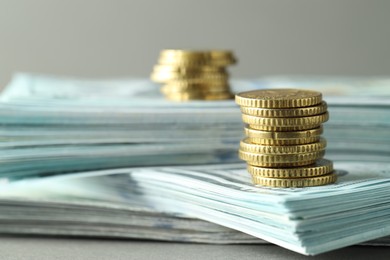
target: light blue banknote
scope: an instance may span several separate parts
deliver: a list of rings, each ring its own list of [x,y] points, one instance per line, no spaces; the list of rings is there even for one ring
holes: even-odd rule
[[[9,180],[79,171],[117,167],[152,165],[172,165],[239,162],[237,152],[239,141],[243,136],[243,127],[240,110],[234,101],[173,103],[164,100],[156,85],[145,79],[111,80],[84,80],[24,74],[20,74],[15,76],[0,97],[0,151],[0,176]],[[325,125],[324,135],[328,141],[327,158],[339,160],[346,159],[356,160],[369,159],[377,161],[387,161],[390,153],[390,135],[388,131],[390,120],[389,90],[384,79],[371,84],[375,90],[371,96],[361,95],[363,88],[359,92],[344,80],[344,84],[337,83],[321,85],[324,80],[318,81],[319,89],[324,92],[329,105],[330,119]],[[272,85],[270,80],[235,80],[232,87],[236,91],[265,87]],[[334,86],[338,86],[339,92],[335,91]]]
[[[276,189],[253,186],[244,164],[205,165],[173,167],[129,168],[95,171],[35,180],[27,180],[3,185],[0,197],[9,197],[54,198],[65,198],[69,201],[79,201],[91,200],[111,203],[111,207],[123,207],[128,203],[132,204],[137,201],[153,211],[162,212],[176,216],[181,215],[195,217],[243,232],[300,253],[312,255],[390,235],[390,199],[389,195],[390,181],[390,163],[338,161],[334,164],[340,179],[335,184],[326,186],[290,189]]]

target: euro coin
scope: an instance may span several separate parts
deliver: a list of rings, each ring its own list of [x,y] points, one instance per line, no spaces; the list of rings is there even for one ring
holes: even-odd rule
[[[327,110],[327,105],[325,101],[322,101],[319,105],[307,107],[297,108],[292,108],[270,109],[266,108],[248,107],[241,107],[241,110],[243,114],[244,114],[261,117],[271,118],[278,117],[276,118],[291,117],[304,117],[316,115],[325,113]]]
[[[266,89],[262,90],[256,90],[252,91],[244,92],[237,94],[235,99],[237,104],[244,107],[271,108],[290,108],[305,107],[314,106],[321,103],[322,99],[322,95],[320,92],[308,90],[290,89]]]
[[[246,135],[251,138],[255,138],[274,139],[291,139],[306,138],[317,137],[323,133],[323,127],[321,126],[316,128],[308,130],[300,131],[285,132],[265,131],[258,130],[247,127],[244,128],[245,132]]]
[[[299,178],[314,177],[324,175],[329,173],[333,171],[333,165],[332,161],[325,159],[319,159],[313,164],[309,165],[300,167],[288,168],[269,168],[261,167],[250,165],[247,166],[248,171],[251,175],[256,176],[275,178]]]
[[[162,50],[160,53],[160,57],[161,59],[170,60],[187,59],[191,59],[196,60],[196,59],[200,60],[205,59],[210,59],[210,56],[208,52],[202,51],[191,50],[177,49],[165,49],[167,50]]]
[[[284,179],[272,178],[257,176],[252,176],[252,179],[255,185],[258,185],[279,188],[287,188],[302,187],[306,187],[319,186],[329,184],[336,182],[337,178],[337,176],[335,173],[331,173],[326,175],[316,177],[302,178],[294,179],[296,178],[288,179]]]
[[[247,162],[252,165],[266,167],[289,167],[302,166],[312,164],[318,159],[322,158],[325,154],[325,150],[318,151],[309,153],[289,154],[264,154],[242,151],[244,150],[239,149],[239,158]]]
[[[189,74],[185,74],[163,73],[154,73],[151,75],[151,79],[156,82],[160,83],[164,83],[172,81],[180,80],[184,81],[188,80],[189,81],[197,81],[195,80],[202,81],[227,81],[228,79],[228,75],[226,72],[225,74],[219,73],[211,73]]]
[[[202,65],[225,66],[236,63],[235,57],[234,59],[232,52],[228,51],[220,50],[204,51],[182,50],[163,50],[160,54],[159,63],[167,65],[167,64],[176,65],[197,65],[201,66]]]
[[[164,93],[166,98],[173,101],[183,101],[194,100],[198,100],[203,99],[203,94],[199,92],[186,92],[180,93]]]
[[[226,92],[220,93],[206,93],[204,96],[204,100],[210,100],[208,101],[217,100],[222,100],[233,99],[234,97],[235,96],[231,93],[227,91]]]
[[[178,93],[174,93],[166,94],[166,98],[173,101],[179,101],[200,100],[210,100],[208,101],[217,100],[222,100],[231,99],[234,97],[230,92],[210,93],[189,92],[185,92],[181,93],[180,92]]]
[[[280,162],[276,163],[260,161],[247,161],[246,160],[247,164],[261,167],[276,168],[280,168],[297,167],[309,165],[314,164],[316,160],[312,159],[314,160],[304,161],[286,162]]]
[[[240,149],[245,152],[265,154],[289,154],[310,153],[320,151],[325,149],[326,145],[326,140],[322,137],[319,142],[312,143],[308,144],[299,145],[279,146],[274,146],[254,144],[249,141],[247,137],[240,142]]]
[[[236,59],[231,51],[227,50],[194,50],[172,49],[161,50],[159,60],[159,64],[155,66],[151,74],[151,79],[156,82],[164,84],[161,91],[167,99],[175,101],[204,100],[218,100],[231,99],[232,96],[228,82],[229,76],[225,67],[235,63]]]
[[[250,115],[242,114],[242,118],[243,122],[248,124],[252,126],[257,125],[275,127],[292,127],[312,125],[319,125],[329,120],[329,116],[328,112],[319,115],[303,117],[297,117],[277,118],[273,118],[259,117]]]
[[[211,58],[215,60],[221,60],[219,59],[226,60],[236,60],[235,56],[234,56],[232,51],[224,50],[213,50],[209,51]]]
[[[159,65],[155,65],[153,71],[153,72],[158,73],[167,73],[188,74],[192,74],[207,73],[226,73],[226,68],[222,67],[212,66],[203,65],[205,66],[177,66]]]
[[[192,93],[190,92],[210,93],[217,93],[229,91],[229,87],[228,85],[214,86],[208,86],[205,84],[199,85],[195,84],[191,85],[178,85],[168,84],[161,87],[161,92],[165,94],[176,93],[185,92]]]
[[[285,126],[281,127],[282,126],[276,126],[258,125],[249,125],[250,128],[258,130],[267,131],[283,132],[284,131],[298,131],[314,129],[319,127],[321,125],[309,125],[293,126],[289,127]]]
[[[248,139],[251,143],[263,145],[277,146],[282,145],[297,145],[314,143],[319,141],[320,140],[320,136],[316,136],[318,137],[301,138],[295,139],[268,139],[252,137],[248,137]]]
[[[172,80],[166,83],[165,85],[172,85],[181,86],[196,85],[200,86],[203,85],[208,87],[211,86],[225,86],[229,85],[227,79],[211,79],[193,78],[195,79],[177,80]]]

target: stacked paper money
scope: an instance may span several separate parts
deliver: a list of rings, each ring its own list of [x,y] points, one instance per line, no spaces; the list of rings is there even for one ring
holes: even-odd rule
[[[182,212],[247,233],[303,254],[313,255],[376,238],[390,235],[390,202],[388,198],[390,185],[390,162],[383,163],[371,162],[339,162],[334,165],[338,171],[339,181],[335,184],[317,187],[290,189],[253,187],[244,165],[221,165],[213,167],[209,166],[187,169],[168,168],[131,171],[131,175],[139,184],[143,193],[150,202],[162,209]]]
[[[239,162],[237,154],[240,140],[244,137],[240,111],[232,100],[207,102],[195,101],[184,103],[173,103],[165,100],[159,92],[159,87],[147,80],[139,80],[93,81],[20,74],[15,77],[0,97],[1,149],[6,152],[1,153],[2,166],[0,170],[0,176],[15,179],[31,176],[39,176],[93,169],[133,166]],[[326,156],[330,159],[372,160],[387,161],[390,150],[388,131],[390,116],[388,112],[389,99],[385,97],[390,90],[383,84],[374,89],[374,93],[384,93],[372,97],[368,96],[365,86],[356,90],[348,85],[339,89],[340,96],[330,96],[326,88],[320,89],[328,103],[331,116],[324,135],[328,141]],[[250,81],[234,81],[232,87],[235,92],[267,87],[260,82]]]
[[[150,205],[136,193],[136,183],[132,182],[125,173],[113,175],[106,171],[103,175],[97,176],[83,174],[59,176],[16,182],[9,185],[3,185],[0,189],[0,234],[16,234],[66,236],[98,237],[109,238],[131,238],[170,241],[231,244],[236,243],[266,243],[265,241],[232,229],[190,217],[183,214],[159,210]],[[110,190],[109,184],[118,184],[119,180],[126,183],[126,188],[135,192],[127,193],[126,201],[123,197],[116,196],[117,190]]]
[[[119,201],[125,204],[132,192],[141,193],[148,206],[159,211],[180,213],[208,220],[249,234],[306,254],[314,254],[372,239],[389,234],[388,211],[388,160],[390,153],[390,138],[388,130],[390,119],[389,85],[383,84],[372,88],[373,95],[369,97],[366,87],[351,88],[347,85],[339,87],[335,97],[324,87],[319,87],[328,103],[331,116],[324,134],[328,141],[327,156],[334,161],[339,180],[336,184],[323,187],[285,190],[253,187],[250,183],[244,165],[226,165],[232,162],[240,162],[237,155],[240,139],[244,137],[240,111],[232,100],[203,102],[172,103],[162,98],[157,85],[145,80],[91,81],[19,74],[0,97],[1,148],[0,161],[2,165],[0,172],[3,185],[17,179],[60,174],[80,174],[85,171],[100,170],[86,174],[101,176],[108,175],[100,169],[153,165],[158,168],[125,169],[119,173],[135,181],[136,185],[131,185],[119,178],[109,182],[105,177],[95,193],[84,195],[90,199],[97,198],[106,202]],[[268,88],[265,81],[233,81],[232,88],[234,92]],[[186,165],[194,165],[187,168],[165,168],[161,165]],[[76,191],[67,189],[70,197]],[[90,191],[94,189],[83,188],[77,191]],[[193,164],[208,164],[199,168]],[[211,163],[223,163],[210,167]],[[81,181],[84,185],[92,182],[88,181]],[[116,176],[114,169],[109,175]]]
[[[222,166],[218,165],[177,167],[140,168],[118,169],[72,174],[15,182],[2,186],[0,190],[0,233],[13,234],[63,235],[72,236],[115,238],[135,238],[170,241],[213,243],[227,244],[238,243],[268,243],[258,237],[265,236],[258,229],[261,225],[256,222],[252,222],[253,228],[257,233],[252,236],[235,230],[241,230],[246,218],[254,218],[248,209],[243,209],[239,215],[243,220],[233,223],[227,218],[208,214],[207,204],[203,204],[204,208],[200,213],[193,212],[200,204],[193,202],[184,204],[180,202],[187,198],[192,198],[206,201],[209,194],[204,198],[186,195],[180,201],[168,199],[172,191],[163,196],[149,195],[138,185],[144,181],[136,181],[139,177],[148,178],[147,174],[156,174],[156,180],[167,174],[173,178],[171,184],[176,180],[187,182],[183,177],[189,178],[199,184],[203,182],[207,186],[208,178],[217,179],[221,181],[218,188],[230,192],[235,195],[240,194],[245,196],[251,194],[260,198],[272,195],[267,189],[256,189],[252,187],[244,173],[244,164]],[[364,243],[370,245],[389,245],[390,237],[386,237]],[[291,190],[276,190],[274,195],[282,198],[294,195],[297,191]],[[257,215],[265,214],[270,209],[265,207],[260,210],[256,209],[253,213]],[[232,204],[224,211],[227,217],[232,209],[241,210]],[[209,219],[211,223],[193,218],[198,215],[203,219]],[[214,222],[236,228],[232,229],[212,223]],[[279,221],[289,221],[286,217],[278,217]],[[306,194],[310,190],[299,191],[299,195]],[[345,188],[338,186],[338,194]],[[235,174],[234,179],[230,178],[231,172]],[[155,188],[160,191],[161,184]],[[358,238],[369,239],[362,235]],[[313,198],[313,192],[310,196],[302,195]],[[241,191],[233,190],[238,187]],[[232,181],[237,183],[231,186]],[[303,209],[298,214],[304,213]]]

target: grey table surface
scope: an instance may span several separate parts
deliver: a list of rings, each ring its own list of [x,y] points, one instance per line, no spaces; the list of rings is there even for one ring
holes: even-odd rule
[[[177,243],[123,240],[63,238],[11,236],[0,236],[0,259],[37,259],[41,260],[50,259],[73,259],[71,260],[86,259],[233,259],[237,260],[252,259],[265,259],[269,260],[278,259],[386,259],[390,259],[390,247],[355,246],[342,249],[312,257],[304,256],[274,245],[218,245]]]

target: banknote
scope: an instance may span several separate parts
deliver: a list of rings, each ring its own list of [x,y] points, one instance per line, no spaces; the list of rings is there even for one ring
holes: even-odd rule
[[[95,199],[73,199],[61,197],[53,198],[47,193],[45,197],[35,198],[28,196],[6,197],[3,192],[0,199],[0,234],[61,236],[74,237],[118,238],[125,239],[143,239],[165,241],[223,244],[248,244],[254,243],[259,244],[267,242],[238,231],[208,222],[182,215],[169,213],[155,210],[145,205],[128,201],[128,203],[114,203],[110,201],[99,201]]]
[[[240,232],[218,225],[190,217],[183,214],[157,210],[150,206],[135,192],[128,193],[125,200],[111,195],[107,192],[102,191],[105,195],[99,196],[86,193],[84,181],[89,181],[81,175],[69,175],[65,177],[61,176],[27,180],[18,182],[0,184],[0,234],[39,235],[72,236],[112,238],[129,238],[184,242],[213,243],[227,244],[238,243],[266,243],[266,242]],[[101,176],[97,179],[104,181],[107,185],[119,179],[126,180],[128,176],[116,176],[112,179]]]
[[[339,162],[335,163],[339,176],[339,181],[335,184],[322,187],[313,187],[301,189],[274,189],[254,187],[250,184],[250,179],[244,167],[240,166],[208,168],[194,170],[161,169],[154,171],[134,171],[130,174],[139,184],[146,195],[154,204],[166,209],[173,209],[250,234],[295,251],[305,254],[317,254],[383,236],[390,235],[390,224],[389,220],[390,208],[388,193],[390,182],[390,163],[362,162]]]
[[[161,106],[184,107],[180,104],[169,102],[161,98],[158,85],[147,79],[143,78],[104,79],[94,80],[24,73],[16,73],[6,87],[0,99],[3,102],[21,102],[42,100],[50,101],[51,105],[72,103],[76,100],[84,100],[78,103],[78,107],[91,107],[91,104],[95,104],[95,109],[105,107],[106,110],[111,106],[115,106],[115,110],[119,111],[119,107],[157,107]],[[375,104],[388,103],[390,79],[385,77],[340,77],[276,76],[253,79],[231,79],[231,87],[234,93],[256,89],[267,88],[289,88],[316,89],[322,92],[326,98],[330,99],[331,103],[344,104]],[[194,101],[185,104],[185,107],[219,107],[230,104],[230,101],[218,101],[210,102]],[[154,100],[153,103],[145,104],[145,100]],[[125,102],[130,98],[138,97],[130,102]],[[350,100],[351,95],[355,98]]]
[[[264,243],[268,241],[305,254],[315,254],[350,245],[363,242],[368,245],[388,245],[389,237],[379,238],[390,234],[388,219],[390,208],[387,192],[390,181],[390,165],[386,163],[359,163],[346,161],[337,163],[336,167],[339,175],[339,182],[330,186],[295,189],[273,189],[253,186],[243,164],[203,165],[173,167],[131,168],[104,170],[3,183],[0,187],[0,233],[7,234],[65,235],[70,236],[133,238],[173,241],[229,244],[236,243]]]
[[[268,241],[304,254],[316,254],[390,235],[389,209],[390,107],[389,79],[294,79],[270,78],[231,81],[233,92],[284,86],[317,89],[323,93],[329,107],[330,119],[324,127],[328,143],[326,157],[335,161],[339,181],[333,185],[300,189],[272,189],[253,186],[243,164],[238,162],[237,150],[243,135],[241,113],[233,100],[177,103],[164,100],[156,85],[145,79],[96,80],[83,80],[41,75],[17,74],[0,96],[0,199],[0,232],[7,233],[136,238],[182,241],[221,243],[261,243]],[[388,244],[387,238],[371,243]]]
[[[177,103],[164,100],[156,85],[145,79],[103,80],[94,81],[25,74],[20,74],[15,76],[0,97],[0,149],[4,152],[0,153],[0,176],[9,180],[70,172],[118,167],[164,165],[220,163],[230,163],[239,162],[237,152],[239,141],[244,136],[240,110],[232,100],[203,102],[198,101],[183,103]],[[387,130],[390,125],[389,90],[384,84],[378,85],[372,95],[364,95],[350,86],[337,84],[339,91],[330,86],[320,88],[324,93],[329,106],[330,120],[326,123],[324,135],[328,140],[327,157],[336,160],[360,160],[369,158],[375,161],[388,161],[390,149],[390,137]],[[236,92],[249,89],[263,88],[269,86],[261,80],[233,80],[232,87]]]

